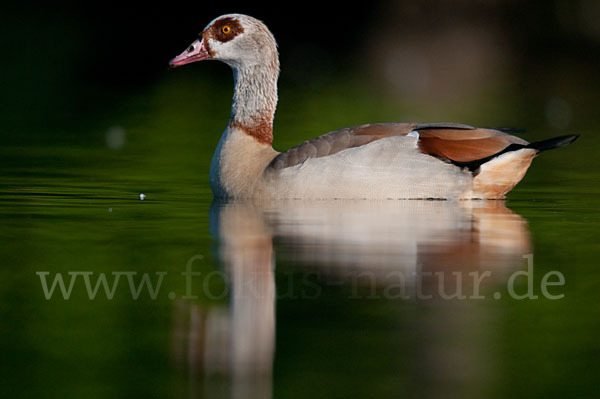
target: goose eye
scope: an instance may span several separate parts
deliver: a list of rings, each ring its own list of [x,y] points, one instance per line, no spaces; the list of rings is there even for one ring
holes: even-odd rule
[[[193,45],[190,45],[187,50],[188,53],[192,52],[195,49]]]
[[[231,27],[228,25],[224,25],[221,29],[222,33],[226,34],[230,34],[231,32]]]

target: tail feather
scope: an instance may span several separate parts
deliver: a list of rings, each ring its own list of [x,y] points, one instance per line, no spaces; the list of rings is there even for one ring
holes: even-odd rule
[[[450,161],[454,164],[461,167],[467,168],[472,172],[476,172],[481,165],[494,159],[503,154],[513,151],[524,149],[534,149],[538,153],[556,148],[563,147],[575,141],[580,135],[565,135],[539,141],[525,145],[513,143],[497,153],[481,159],[466,162]]]
[[[575,141],[580,135],[565,135],[535,142],[528,145],[525,147],[528,148],[535,149],[538,153],[544,151],[556,148],[563,147]]]
[[[578,135],[569,135],[544,140],[524,145],[520,144],[511,144],[503,150],[491,157],[478,161],[478,165],[474,164],[470,166],[478,169],[471,169],[474,175],[473,184],[473,198],[503,199],[508,192],[523,178],[535,156],[543,151],[565,146],[577,139]]]

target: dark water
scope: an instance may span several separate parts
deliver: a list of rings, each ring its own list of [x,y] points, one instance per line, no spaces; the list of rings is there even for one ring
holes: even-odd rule
[[[598,185],[598,142],[594,128],[581,127],[582,138],[571,146],[542,155],[506,202],[396,201],[293,201],[278,203],[214,203],[206,180],[210,156],[227,116],[228,91],[210,101],[197,93],[215,89],[205,83],[185,85],[175,79],[131,100],[129,104],[63,130],[38,128],[8,135],[2,148],[0,290],[2,377],[6,396],[41,397],[316,397],[529,397],[594,396],[599,370],[600,295]],[[289,133],[275,138],[279,149],[345,124],[393,120],[392,106],[321,94],[318,99],[296,97],[299,108],[282,105],[276,128]],[[527,138],[535,139],[562,132],[533,131]],[[61,275],[64,291],[55,279]]]

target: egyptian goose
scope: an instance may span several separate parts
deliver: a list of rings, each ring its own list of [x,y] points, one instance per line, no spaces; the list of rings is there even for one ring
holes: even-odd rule
[[[202,60],[221,60],[233,69],[235,83],[230,119],[211,161],[210,184],[216,198],[229,198],[376,199],[501,199],[522,179],[535,156],[545,150],[564,146],[574,141],[578,135],[563,136],[532,143],[501,130],[480,128],[454,123],[379,123],[346,128],[317,137],[281,153],[272,148],[274,115],[278,98],[277,89],[279,62],[276,42],[272,34],[262,22],[252,17],[239,14],[227,14],[214,19],[185,51],[170,61],[170,66],[174,67]]]

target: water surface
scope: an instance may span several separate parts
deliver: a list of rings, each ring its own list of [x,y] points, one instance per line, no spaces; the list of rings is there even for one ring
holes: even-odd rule
[[[595,390],[600,352],[596,334],[599,328],[598,211],[598,144],[592,128],[578,132],[584,136],[572,146],[540,156],[523,182],[503,201],[291,201],[260,203],[214,203],[207,184],[207,168],[227,110],[196,95],[204,86],[182,88],[174,82],[131,102],[130,108],[62,130],[39,129],[8,133],[0,153],[2,167],[0,195],[2,226],[0,305],[3,385],[11,396],[38,397],[186,396],[191,397],[385,397],[404,395],[425,397],[590,396]],[[280,149],[321,132],[343,118],[296,123],[301,117],[283,107],[279,127],[288,133],[275,140]],[[375,104],[353,117],[369,122],[393,119]],[[347,100],[336,98],[338,109],[355,109]],[[66,292],[52,284],[60,272]],[[108,285],[95,285],[103,275]]]

